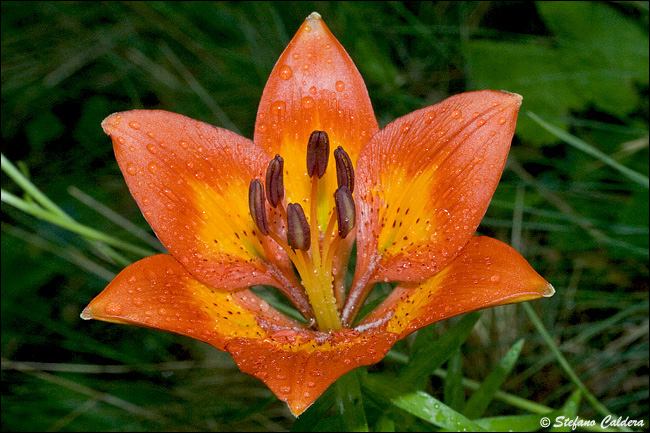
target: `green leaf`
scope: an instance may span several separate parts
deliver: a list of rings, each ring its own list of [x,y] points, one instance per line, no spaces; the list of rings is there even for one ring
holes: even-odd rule
[[[557,416],[564,416],[565,419],[574,420],[576,419],[577,413],[580,403],[582,397],[582,393],[580,389],[576,389],[567,400]],[[571,431],[571,426],[564,426],[558,427],[553,427],[548,431],[557,432],[566,432]]]
[[[635,110],[640,102],[635,83],[648,84],[648,37],[635,24],[609,5],[599,2],[535,2],[542,18],[554,33],[553,38],[514,39],[509,41],[480,39],[467,42],[465,53],[474,88],[489,88],[514,92],[523,96],[523,108],[537,113],[547,118],[559,119],[569,114],[573,110],[582,110],[594,105],[603,111],[623,117]],[[530,119],[521,118],[517,126],[518,134],[528,141],[539,143],[552,143],[558,140],[549,134],[541,134]]]
[[[552,421],[557,417],[557,412],[550,413],[510,416],[494,417],[475,420],[476,423],[486,430],[490,431],[517,432],[538,431],[541,427],[541,422],[543,418],[547,418]]]
[[[478,389],[472,395],[465,406],[462,412],[467,417],[472,419],[480,417],[488,407],[496,392],[514,367],[524,344],[524,339],[517,342],[503,357],[498,365],[492,371]]]
[[[403,382],[395,378],[377,374],[369,374],[362,378],[362,384],[372,398],[389,403],[423,420],[442,428],[457,431],[485,431],[482,427],[423,391],[414,391],[405,386]]]
[[[634,171],[623,165],[611,157],[607,155],[588,143],[561,129],[543,120],[538,115],[528,111],[527,115],[547,131],[574,147],[590,155],[613,168],[621,173],[629,179],[646,188],[650,188],[650,181],[648,177]]]
[[[465,404],[465,394],[462,382],[462,358],[460,348],[458,348],[448,362],[447,367],[447,375],[444,381],[444,386],[443,395],[445,404],[456,410],[460,410]]]
[[[464,342],[480,317],[481,312],[473,312],[467,314],[446,333],[433,342],[429,341],[432,335],[432,330],[425,328],[425,330],[420,330],[414,344],[414,350],[409,359],[409,361],[400,372],[400,376],[404,383],[411,385],[423,386],[424,381],[423,379],[430,375],[446,361]]]
[[[317,424],[327,415],[334,404],[336,399],[335,394],[335,390],[333,386],[330,386],[312,405],[297,418],[292,427],[291,432],[303,432],[312,431]]]
[[[353,370],[337,380],[335,384],[336,392],[335,397],[340,416],[340,420],[342,423],[343,431],[354,432],[365,432],[369,431],[365,415],[365,410],[357,376],[357,370]]]

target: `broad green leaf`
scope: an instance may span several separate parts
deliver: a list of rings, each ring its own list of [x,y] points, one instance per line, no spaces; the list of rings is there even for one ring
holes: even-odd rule
[[[559,119],[570,114],[572,110],[582,110],[594,104],[603,111],[622,117],[636,109],[640,100],[634,85],[648,83],[648,36],[630,20],[609,5],[599,2],[537,2],[536,6],[542,18],[554,33],[552,38],[533,38],[509,41],[480,39],[468,41],[465,53],[475,89],[490,88],[514,92],[523,96],[523,109],[535,112],[547,118]],[[517,127],[518,134],[527,140],[538,143],[551,143],[557,141],[552,135],[541,133],[530,119],[522,118]]]
[[[473,312],[466,315],[448,331],[433,342],[428,341],[431,337],[431,329],[417,335],[414,347],[418,349],[410,356],[409,361],[400,374],[402,380],[410,385],[416,385],[420,387],[424,385],[426,377],[430,375],[446,361],[464,342],[480,317],[481,312]]]
[[[503,357],[500,362],[491,372],[481,385],[472,395],[461,412],[466,416],[472,419],[480,417],[484,412],[494,397],[496,392],[514,367],[524,344],[524,339],[517,342]]]
[[[392,377],[376,374],[368,374],[362,380],[363,387],[367,390],[370,397],[377,400],[390,402],[394,406],[441,428],[456,431],[485,431],[482,427],[423,391],[414,391],[405,386],[402,381]]]

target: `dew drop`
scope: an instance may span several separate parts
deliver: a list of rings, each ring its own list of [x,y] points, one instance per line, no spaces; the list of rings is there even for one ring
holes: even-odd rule
[[[303,98],[302,99],[302,107],[306,109],[307,109],[311,108],[314,104],[314,99],[308,96],[307,96]]]
[[[150,153],[155,154],[157,153],[157,149],[154,144],[147,144],[147,149]]]
[[[484,119],[480,119],[477,121],[477,125],[479,126],[483,126],[486,122]]]
[[[273,113],[279,117],[283,116],[285,112],[286,108],[286,103],[283,101],[275,101],[272,105],[271,109]]]
[[[279,75],[281,79],[286,80],[290,79],[292,76],[292,71],[291,67],[287,65],[282,65],[284,66],[281,66],[279,71]]]
[[[499,282],[501,278],[500,277],[499,275],[492,275],[490,279],[491,282],[495,283]]]
[[[132,163],[127,163],[126,168],[126,172],[131,175],[136,175],[137,173],[137,167]]]
[[[500,118],[499,117],[498,122],[500,125],[504,125],[506,123],[506,119],[504,118]]]
[[[151,174],[155,174],[157,172],[158,166],[155,162],[150,162],[148,165],[148,170]]]
[[[309,92],[312,94],[316,94],[317,92],[317,90],[315,86],[311,86],[313,87],[310,87]]]
[[[122,305],[118,303],[108,303],[105,308],[106,313],[110,315],[119,315],[122,313],[123,309]]]
[[[186,141],[182,140],[181,141],[180,139],[179,144],[183,149],[187,149],[188,147],[188,143]]]
[[[139,130],[141,127],[140,123],[135,121],[130,121],[129,124],[130,127],[135,130]]]
[[[118,136],[116,139],[116,140],[118,143],[123,145],[125,142],[126,141],[124,137]]]
[[[430,123],[435,119],[436,115],[434,110],[432,110],[428,112],[425,117],[425,121],[428,123]]]
[[[335,83],[335,87],[338,92],[341,92],[345,90],[345,83],[342,81],[338,81]]]
[[[462,116],[462,112],[459,110],[453,110],[451,114],[451,116],[453,119],[457,119],[461,117]]]

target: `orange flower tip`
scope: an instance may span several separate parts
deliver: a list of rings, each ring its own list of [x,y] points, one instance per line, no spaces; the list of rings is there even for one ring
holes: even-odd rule
[[[80,315],[81,319],[86,320],[90,320],[94,317],[89,307],[86,307],[81,313]]]
[[[523,99],[524,98],[520,95],[516,93],[505,91],[502,90],[502,92],[506,93],[513,97],[513,101],[515,101],[519,107],[520,106],[521,106]]]
[[[306,21],[310,21],[311,22],[319,20],[322,20],[322,18],[320,14],[316,12],[312,12],[306,19]]]
[[[107,117],[102,121],[101,125],[104,131],[107,135],[111,135],[111,133],[115,128],[118,122],[117,121],[119,118],[120,112],[117,112],[112,114]]]
[[[543,290],[541,292],[542,296],[545,297],[550,297],[554,295],[555,294],[555,290],[553,286],[549,283],[547,283],[547,284]]]

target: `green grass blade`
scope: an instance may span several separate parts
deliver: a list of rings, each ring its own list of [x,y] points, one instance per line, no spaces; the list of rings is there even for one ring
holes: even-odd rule
[[[404,383],[411,385],[420,384],[424,382],[423,378],[433,374],[433,372],[443,364],[464,342],[480,317],[480,312],[473,312],[466,315],[448,331],[443,335],[433,342],[427,341],[423,342],[422,339],[430,339],[430,330],[417,336],[414,345],[417,350],[410,356],[409,361],[400,374],[400,376]]]
[[[542,418],[549,418],[551,421],[555,419],[557,412],[547,414],[537,414],[510,416],[506,416],[486,418],[475,420],[476,423],[488,431],[517,432],[523,432],[536,431],[541,429],[541,422]]]
[[[449,360],[447,366],[447,370],[448,374],[444,381],[443,398],[444,403],[456,410],[462,409],[465,404],[465,394],[462,382],[462,357],[460,348],[458,348]]]
[[[485,431],[482,427],[423,391],[413,391],[406,387],[402,382],[391,377],[375,374],[370,374],[363,378],[362,385],[374,399],[387,402],[421,419],[444,429],[456,431]]]
[[[524,341],[523,339],[517,342],[503,357],[498,365],[492,371],[478,389],[472,395],[461,412],[470,419],[480,418],[493,399],[496,392],[511,372],[514,367],[523,347]]]
[[[2,190],[0,200],[38,218],[60,226],[90,239],[102,242],[117,248],[137,254],[143,257],[146,257],[155,254],[155,252],[135,246],[127,242],[114,238],[96,230],[79,223],[68,217],[63,217],[59,215],[42,208],[34,203],[30,203],[6,191]]]
[[[527,115],[546,130],[576,148],[596,158],[605,164],[618,171],[629,179],[646,188],[650,188],[650,181],[648,177],[634,171],[623,165],[586,142],[551,124],[543,120],[532,112],[527,112]]]
[[[580,403],[582,397],[582,393],[580,389],[578,389],[571,394],[560,411],[560,415],[567,419],[572,420],[576,419],[577,413]],[[553,427],[548,431],[557,432],[566,432],[571,431],[571,427],[562,425],[561,427]]]
[[[338,408],[343,431],[354,432],[365,432],[369,431],[364,408],[356,369],[339,378],[334,385],[336,392],[336,404]]]
[[[528,302],[524,302],[522,305],[527,314],[546,343],[555,356],[556,360],[571,380],[584,394],[587,400],[595,410],[603,416],[609,416],[616,419],[616,416],[611,413],[586,387],[579,378],[577,374],[573,370],[564,356],[561,352],[544,326]],[[625,431],[632,431],[628,428],[622,429]]]

